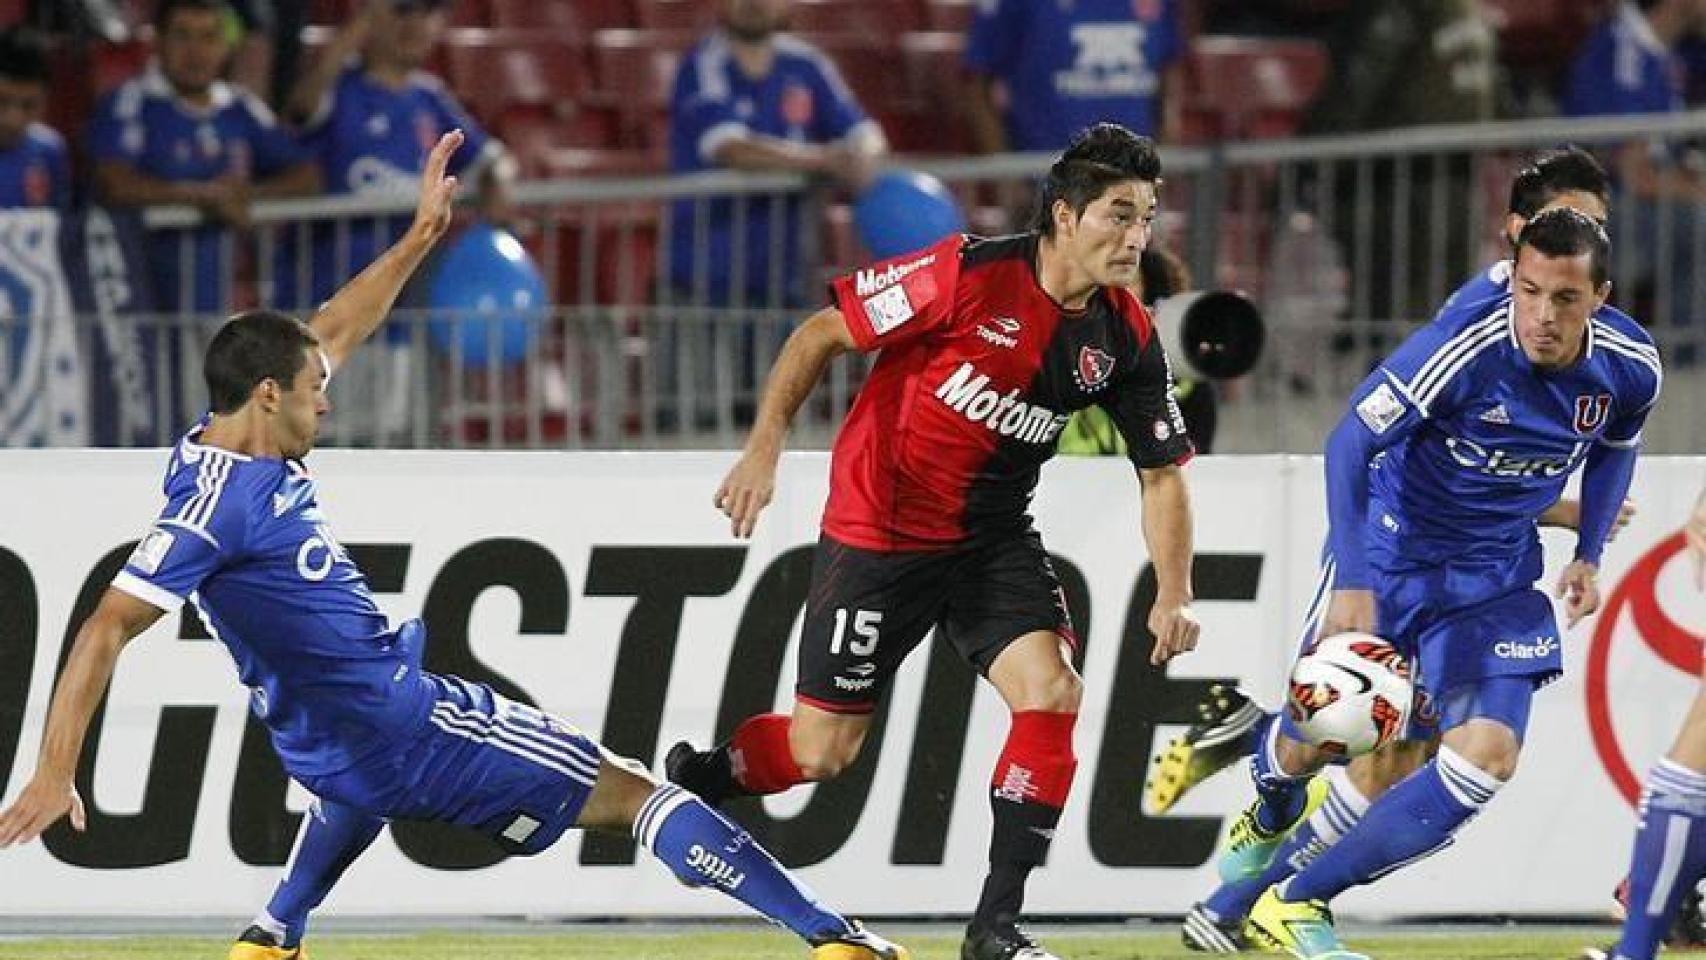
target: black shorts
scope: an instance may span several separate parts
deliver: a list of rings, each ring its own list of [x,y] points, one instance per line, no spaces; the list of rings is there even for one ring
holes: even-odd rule
[[[888,687],[900,664],[932,628],[981,674],[985,674],[1001,652],[1013,641],[1034,631],[1053,631],[1077,647],[1064,595],[1037,533],[1027,530],[943,551],[881,552],[851,547],[822,534],[817,544],[800,642],[796,698],[803,703],[837,713],[869,713]]]

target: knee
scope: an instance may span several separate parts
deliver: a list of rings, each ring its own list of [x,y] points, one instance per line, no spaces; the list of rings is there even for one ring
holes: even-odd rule
[[[1058,668],[1030,679],[1023,687],[1010,707],[1014,712],[1025,711],[1037,711],[1076,714],[1080,712],[1083,696],[1083,682],[1075,670],[1063,663]]]
[[[1520,755],[1520,744],[1514,735],[1500,725],[1488,724],[1498,729],[1491,731],[1482,731],[1480,735],[1465,737],[1447,743],[1446,748],[1459,759],[1466,762],[1501,784],[1509,781],[1516,771]],[[1442,755],[1447,751],[1442,747]]]
[[[864,737],[864,731],[851,732],[837,729],[817,730],[796,723],[790,729],[789,744],[794,761],[806,781],[817,782],[832,779],[844,772],[859,756]]]

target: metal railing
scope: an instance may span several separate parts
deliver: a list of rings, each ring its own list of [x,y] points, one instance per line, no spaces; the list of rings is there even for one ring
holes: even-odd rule
[[[790,328],[821,302],[821,281],[861,260],[845,199],[804,177],[715,173],[676,178],[609,178],[521,184],[517,232],[544,273],[548,308],[434,310],[432,283],[419,283],[363,357],[336,377],[326,442],[363,446],[678,447],[738,445],[764,374]],[[1598,148],[1643,141],[1674,152],[1706,131],[1706,112],[1670,116],[1430,127],[1366,135],[1166,150],[1161,241],[1185,257],[1201,286],[1241,288],[1261,305],[1269,321],[1269,349],[1253,374],[1222,389],[1218,452],[1316,452],[1354,383],[1465,279],[1505,253],[1500,233],[1510,178],[1529,154],[1567,141]],[[122,317],[141,345],[128,360],[112,347],[114,318],[79,315],[70,328],[100,418],[148,404],[117,443],[166,443],[201,408],[200,351],[228,309],[277,304],[303,312],[362,260],[362,231],[388,218],[404,223],[412,201],[403,195],[259,203],[251,234],[218,233],[217,311],[197,307],[201,278],[186,279],[200,214],[184,208],[147,211],[151,256],[179,258],[171,311]],[[1636,201],[1620,194],[1613,202],[1614,300],[1651,325],[1669,364],[1665,396],[1648,429],[1651,450],[1698,453],[1706,320],[1696,261],[1706,250],[1706,216],[1692,206],[1658,203],[1635,218]],[[1024,154],[915,164],[951,185],[976,232],[1000,232],[1021,225],[1048,154]],[[795,444],[827,444],[868,369],[865,358],[834,365],[827,388],[803,409]],[[26,348],[41,318],[0,320],[0,395],[52,378],[25,375],[21,362],[49,363],[55,352]],[[14,431],[11,442],[44,442]]]

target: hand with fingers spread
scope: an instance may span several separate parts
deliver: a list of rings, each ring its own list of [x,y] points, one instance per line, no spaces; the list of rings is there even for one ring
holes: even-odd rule
[[[1601,601],[1597,580],[1598,570],[1596,565],[1580,559],[1571,562],[1564,570],[1557,584],[1556,595],[1564,600],[1567,627],[1573,628],[1581,620],[1597,611]]]
[[[1166,663],[1176,656],[1195,649],[1200,635],[1200,625],[1186,597],[1158,597],[1151,610],[1147,624],[1156,641],[1151,656],[1151,664],[1158,666]]]
[[[0,849],[33,841],[62,817],[69,816],[72,827],[80,832],[86,829],[85,808],[71,780],[63,777],[46,778],[39,775],[30,782],[13,803],[0,814]]]
[[[754,531],[760,512],[771,502],[774,492],[777,455],[750,450],[744,453],[727,475],[715,494],[713,505],[731,519],[731,533],[738,538],[749,538]]]
[[[440,239],[450,226],[454,201],[459,182],[455,176],[447,175],[449,162],[464,141],[464,134],[459,128],[443,134],[429,154],[423,170],[418,203],[413,227],[429,243]]]

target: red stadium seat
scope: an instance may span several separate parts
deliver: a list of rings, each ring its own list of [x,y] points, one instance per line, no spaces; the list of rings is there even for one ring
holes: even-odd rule
[[[1221,138],[1243,139],[1258,135],[1281,136],[1294,132],[1325,81],[1330,64],[1325,49],[1318,42],[1296,39],[1268,39],[1227,36],[1200,36],[1186,59],[1184,108],[1218,115]]]
[[[1487,19],[1498,33],[1500,59],[1520,69],[1530,68],[1545,72],[1560,72],[1570,61],[1593,28],[1615,5],[1608,0],[1483,0],[1482,7]]]
[[[926,24],[929,29],[951,31],[962,33],[968,29],[974,17],[975,11],[975,0],[928,0],[925,6]]]
[[[152,44],[145,40],[134,39],[120,44],[101,43],[94,47],[91,79],[94,96],[98,98],[113,90],[146,69],[153,55]]]
[[[499,136],[519,157],[525,170],[534,171],[553,165],[546,158],[555,151],[570,149],[616,149],[620,144],[620,119],[615,110],[583,106],[577,106],[565,117],[546,117],[524,113],[509,114],[503,117],[496,128]]]
[[[818,48],[833,62],[861,105],[867,112],[879,112],[908,106],[910,99],[906,71],[896,68],[892,38],[862,33],[833,33],[829,34],[801,34],[800,38]]]
[[[546,115],[566,115],[586,84],[578,50],[548,34],[526,31],[466,28],[448,31],[445,48],[450,86],[476,115],[490,122],[519,110]]]
[[[614,105],[629,109],[666,107],[669,102],[676,70],[682,53],[696,40],[696,35],[686,31],[629,29],[608,29],[593,34],[592,59],[596,81],[594,89]]]
[[[916,31],[901,37],[901,46],[906,68],[908,89],[911,97],[916,101],[935,105],[938,110],[957,112],[956,104],[961,103],[961,87],[964,81],[965,34],[945,31]]]
[[[791,30],[803,33],[829,32],[858,34],[875,38],[888,38],[901,32],[921,28],[924,24],[921,10],[910,0],[792,0],[788,13]]]
[[[9,26],[21,22],[28,11],[29,0],[0,0],[0,26]]]
[[[595,30],[629,27],[635,23],[635,15],[629,0],[490,0],[492,7],[492,24],[497,27],[550,33],[558,39],[577,43],[586,41]]]
[[[715,25],[718,5],[700,0],[637,0],[637,22],[641,28],[657,30],[678,30],[699,33]]]

